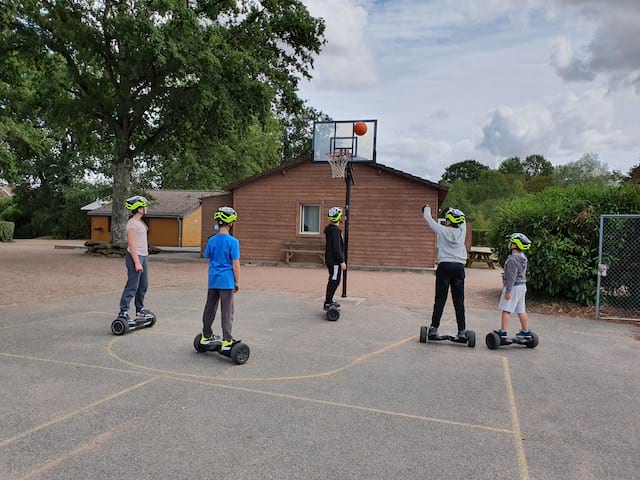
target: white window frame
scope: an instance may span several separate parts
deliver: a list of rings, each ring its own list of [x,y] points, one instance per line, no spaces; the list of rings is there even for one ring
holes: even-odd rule
[[[314,203],[300,203],[300,216],[299,233],[302,235],[320,235],[321,221],[320,215],[321,213],[321,205]],[[307,207],[316,207],[318,210],[318,220],[317,231],[304,231],[304,209]]]

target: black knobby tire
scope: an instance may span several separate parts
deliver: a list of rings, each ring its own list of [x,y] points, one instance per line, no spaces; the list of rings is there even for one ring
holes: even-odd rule
[[[422,326],[420,329],[420,333],[419,340],[420,343],[426,343],[428,334],[428,329],[426,326]]]
[[[498,348],[501,344],[501,340],[499,335],[498,333],[492,331],[492,332],[488,333],[485,340],[486,340],[486,344],[489,349],[494,350]]]
[[[200,343],[201,337],[202,339],[202,334],[198,334],[194,339],[194,343],[193,344],[195,349],[198,353],[202,353],[206,351],[206,348],[202,345]]]
[[[230,353],[230,357],[235,364],[241,365],[247,362],[250,356],[250,350],[249,346],[241,342],[239,342],[232,346]]]
[[[326,313],[327,319],[330,321],[337,321],[340,317],[340,310],[336,308],[329,308]]]
[[[471,330],[467,330],[466,332],[467,336],[467,346],[471,348],[474,348],[476,344],[476,337],[475,332]]]
[[[538,345],[539,341],[537,334],[533,332],[530,332],[531,336],[532,337],[530,341],[526,343],[526,347],[529,348],[533,349],[534,348]]]
[[[128,323],[120,319],[117,319],[112,322],[111,326],[111,330],[114,335],[120,336],[126,334],[129,328]]]

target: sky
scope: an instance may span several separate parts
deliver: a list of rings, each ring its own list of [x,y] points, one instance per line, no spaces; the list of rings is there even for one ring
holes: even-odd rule
[[[438,182],[447,166],[471,158],[495,169],[506,157],[542,154],[556,166],[578,160],[584,153],[595,153],[610,169],[627,173],[640,159],[640,0],[303,0],[312,15],[326,19],[325,46],[315,61],[311,81],[301,81],[299,94],[308,104],[337,120],[377,119],[377,162]]]

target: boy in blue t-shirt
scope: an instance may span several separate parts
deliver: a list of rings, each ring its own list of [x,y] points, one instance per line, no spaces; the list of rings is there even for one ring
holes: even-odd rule
[[[215,227],[218,233],[210,237],[204,252],[204,257],[209,259],[208,282],[208,294],[203,316],[203,333],[200,343],[204,345],[209,345],[215,342],[221,342],[221,351],[230,350],[233,343],[232,328],[234,308],[233,301],[233,294],[239,290],[240,254],[239,241],[229,233],[233,224],[238,218],[236,211],[230,207],[220,207],[214,214]],[[223,336],[214,335],[212,331],[212,324],[215,318],[219,301],[221,305],[221,320]]]

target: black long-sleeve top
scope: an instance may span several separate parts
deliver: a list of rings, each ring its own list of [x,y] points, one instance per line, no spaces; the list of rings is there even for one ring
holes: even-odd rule
[[[325,252],[325,263],[328,265],[336,265],[344,262],[344,251],[345,253],[344,241],[342,237],[340,228],[334,224],[330,224],[325,227],[324,232],[326,237]]]

